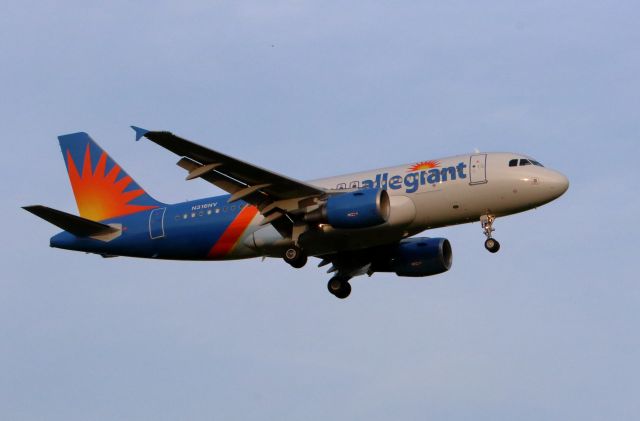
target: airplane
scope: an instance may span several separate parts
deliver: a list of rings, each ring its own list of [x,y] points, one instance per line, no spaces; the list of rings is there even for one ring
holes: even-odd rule
[[[188,172],[185,180],[202,179],[225,191],[228,194],[168,205],[153,198],[137,183],[84,131],[58,137],[80,216],[39,205],[28,206],[24,209],[64,230],[50,239],[50,247],[96,254],[106,257],[124,256],[154,259],[192,260],[228,260],[261,257],[281,258],[293,268],[303,268],[310,256],[320,258],[319,267],[330,265],[328,291],[342,300],[351,294],[350,280],[356,276],[390,271],[401,277],[421,277],[447,272],[452,266],[452,246],[446,238],[414,237],[425,230],[479,221],[485,238],[484,247],[495,254],[501,246],[493,236],[496,218],[536,208],[557,199],[568,189],[569,181],[562,173],[545,167],[530,156],[513,153],[472,153],[304,182],[256,166],[197,144],[166,131],[151,131],[133,126],[136,140],[148,139],[181,157],[176,164]]]

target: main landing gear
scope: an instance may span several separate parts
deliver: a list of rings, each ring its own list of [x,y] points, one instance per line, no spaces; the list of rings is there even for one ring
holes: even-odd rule
[[[338,298],[343,299],[347,298],[351,292],[351,286],[349,282],[349,277],[341,276],[342,275],[337,275],[329,280],[327,287],[330,293]]]
[[[350,276],[340,275],[336,275],[330,279],[327,285],[329,292],[338,298],[343,299],[347,298],[351,292],[351,286],[349,282],[351,278]],[[283,255],[283,259],[290,265],[295,268],[302,268],[307,262],[307,255],[298,245],[293,245],[286,249]]]
[[[286,250],[283,256],[284,261],[295,268],[302,268],[307,262],[307,256],[305,252],[297,245],[293,245]]]
[[[497,240],[492,237],[492,233],[496,230],[492,226],[496,216],[490,215],[482,215],[480,218],[481,226],[485,235],[487,238],[485,241],[484,245],[487,250],[492,253],[496,253],[500,248],[500,244]]]

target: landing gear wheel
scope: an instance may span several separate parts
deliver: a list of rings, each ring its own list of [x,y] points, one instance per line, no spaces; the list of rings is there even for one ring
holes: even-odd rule
[[[302,268],[307,262],[307,256],[305,252],[299,247],[294,245],[288,248],[283,255],[283,259],[290,265],[295,268]]]
[[[351,292],[351,286],[347,278],[339,276],[335,276],[329,280],[327,287],[328,287],[329,292],[338,298],[343,299],[347,298]]]
[[[500,243],[496,240],[492,238],[488,238],[485,242],[485,247],[488,251],[492,253],[496,253],[500,248]]]
[[[496,218],[492,215],[482,215],[480,218],[481,225],[483,232],[487,238],[484,245],[487,250],[492,253],[496,253],[500,249],[500,245],[498,241],[492,238],[492,234],[495,230],[493,227],[493,223]]]

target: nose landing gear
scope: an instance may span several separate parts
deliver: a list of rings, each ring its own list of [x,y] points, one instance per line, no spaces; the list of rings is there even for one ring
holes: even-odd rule
[[[341,275],[337,275],[330,279],[327,285],[329,292],[338,298],[342,299],[346,298],[350,295],[351,291],[351,286],[349,282],[349,278]]]
[[[487,250],[492,253],[496,253],[500,248],[500,243],[496,239],[492,238],[492,234],[495,230],[492,226],[496,216],[490,215],[482,215],[480,218],[481,226],[483,230],[484,234],[487,238],[485,241],[484,245]]]

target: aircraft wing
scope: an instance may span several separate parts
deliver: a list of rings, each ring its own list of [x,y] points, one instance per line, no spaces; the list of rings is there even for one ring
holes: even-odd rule
[[[243,200],[258,206],[266,200],[273,202],[290,199],[302,198],[324,194],[325,190],[259,167],[202,146],[166,131],[150,131],[132,126],[136,133],[136,140],[144,137],[182,157],[178,165],[190,172],[186,179],[202,178],[232,194],[230,201]]]

